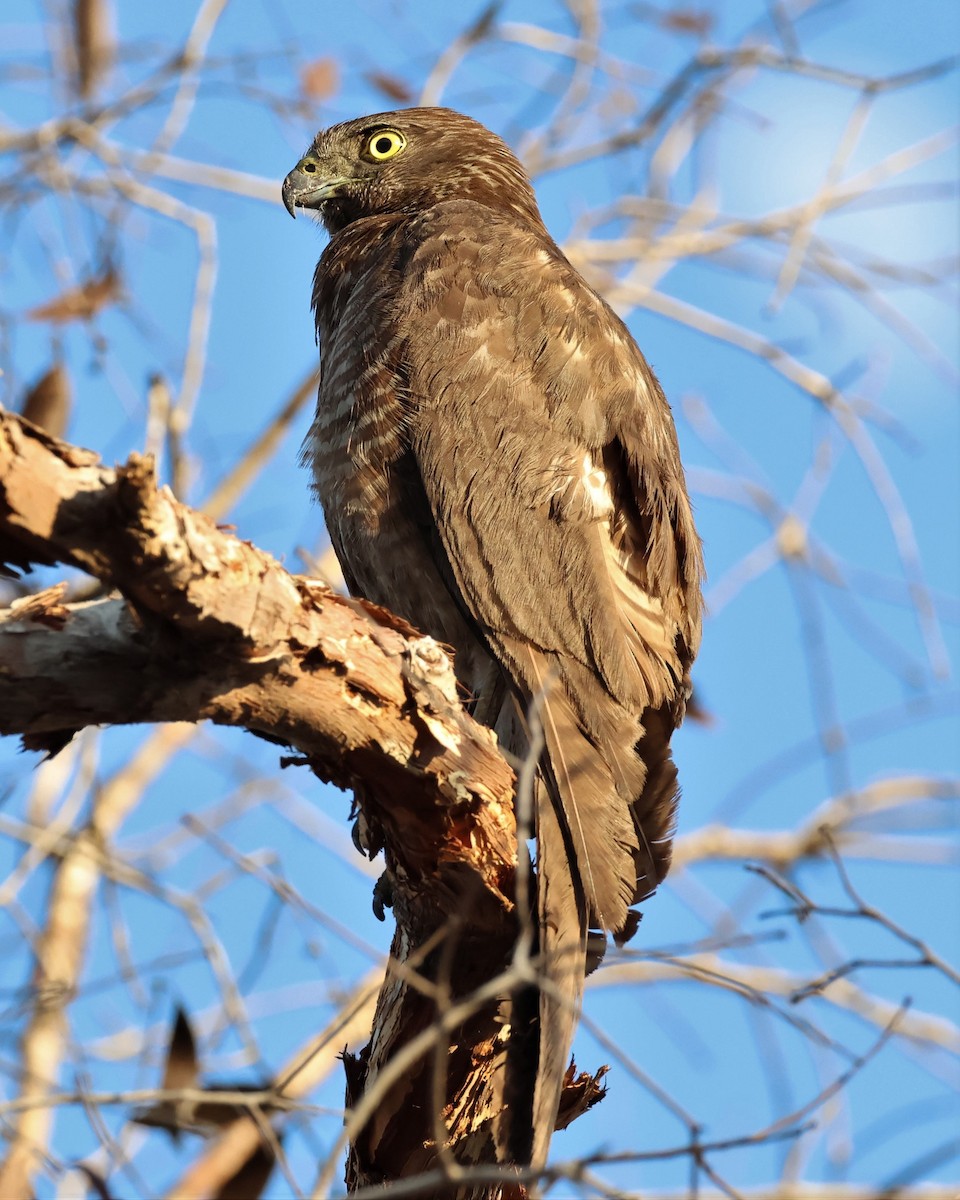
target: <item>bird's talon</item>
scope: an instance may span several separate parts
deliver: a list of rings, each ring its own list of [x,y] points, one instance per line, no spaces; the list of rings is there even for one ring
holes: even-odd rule
[[[374,886],[372,897],[372,906],[374,914],[379,921],[385,921],[385,909],[393,907],[393,878],[389,871],[384,871],[379,878]]]

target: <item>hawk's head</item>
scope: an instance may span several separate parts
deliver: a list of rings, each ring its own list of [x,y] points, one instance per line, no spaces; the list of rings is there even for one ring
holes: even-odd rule
[[[533,190],[517,158],[500,138],[472,119],[448,109],[425,107],[377,114],[342,123],[320,132],[303,158],[286,177],[282,191],[284,205],[294,217],[297,207],[317,210],[331,234],[362,217],[381,214],[416,213],[442,200],[465,199],[512,212],[541,223]]]

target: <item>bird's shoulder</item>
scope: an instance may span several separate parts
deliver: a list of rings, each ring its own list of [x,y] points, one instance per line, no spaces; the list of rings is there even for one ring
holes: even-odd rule
[[[573,265],[542,224],[467,200],[441,202],[416,215],[404,231],[396,309],[399,329],[407,334],[412,370],[429,378],[498,377],[497,394],[507,389],[516,398],[524,395],[526,410],[542,409],[543,418],[581,443],[599,449],[621,430],[628,436],[635,434],[654,452],[671,452],[672,418],[657,379],[624,322]],[[484,392],[491,404],[495,394]]]

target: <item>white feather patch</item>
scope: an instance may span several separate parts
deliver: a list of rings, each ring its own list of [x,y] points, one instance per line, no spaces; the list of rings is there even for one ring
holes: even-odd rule
[[[591,454],[587,453],[583,458],[581,478],[580,482],[588,498],[596,519],[603,519],[612,515],[614,507],[606,471],[594,464]]]

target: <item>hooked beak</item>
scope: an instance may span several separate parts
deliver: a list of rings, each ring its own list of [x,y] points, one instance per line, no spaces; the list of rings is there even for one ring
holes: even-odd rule
[[[325,177],[314,160],[307,155],[286,177],[282,186],[282,201],[289,214],[295,218],[297,208],[317,208],[326,200],[336,196],[340,188],[350,181],[345,177]]]

